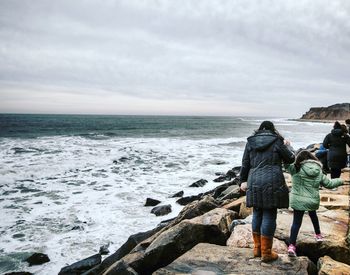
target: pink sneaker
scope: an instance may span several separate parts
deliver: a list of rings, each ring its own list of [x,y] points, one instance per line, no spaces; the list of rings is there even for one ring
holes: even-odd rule
[[[297,256],[296,253],[296,247],[292,244],[291,243],[288,247],[288,255],[292,257],[296,257]]]
[[[315,238],[317,242],[321,242],[325,240],[324,239],[322,235],[321,234],[317,234],[316,233]]]

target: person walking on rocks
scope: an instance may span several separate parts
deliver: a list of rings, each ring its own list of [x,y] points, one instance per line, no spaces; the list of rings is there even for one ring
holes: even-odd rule
[[[339,178],[341,174],[341,170],[346,166],[347,162],[347,154],[346,145],[350,146],[350,136],[344,132],[340,123],[336,121],[333,126],[333,130],[324,138],[323,145],[328,150],[329,148],[327,158],[328,162],[328,166],[331,172],[331,178]]]
[[[290,143],[285,141],[275,128],[274,124],[269,121],[264,121],[253,135],[247,138],[247,142],[243,156],[240,174],[240,182],[242,183],[247,181],[246,200],[247,207],[253,207],[253,215],[252,228],[254,244],[254,257],[262,257],[262,262],[269,262],[277,259],[278,255],[272,249],[273,239],[276,227],[277,208],[288,208],[289,204],[289,192],[282,170],[282,163],[293,163],[295,158],[294,153],[286,146]]]
[[[290,195],[290,206],[293,210],[293,221],[290,232],[290,243],[288,249],[289,256],[296,256],[296,242],[298,233],[302,223],[304,212],[308,211],[310,217],[314,228],[316,241],[323,241],[323,238],[321,234],[319,222],[316,211],[319,207],[320,203],[319,187],[322,186],[331,189],[343,184],[343,182],[340,178],[334,179],[330,179],[322,172],[322,164],[313,154],[306,150],[302,150],[297,156],[294,164],[285,166],[292,177],[292,187]]]

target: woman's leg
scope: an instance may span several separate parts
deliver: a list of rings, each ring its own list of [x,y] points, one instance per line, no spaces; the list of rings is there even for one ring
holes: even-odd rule
[[[264,209],[263,211],[261,227],[261,235],[267,236],[271,238],[273,238],[275,231],[276,227],[277,209],[275,208],[273,209]]]
[[[331,168],[331,179],[335,178],[339,178],[341,174],[341,169],[339,168]]]
[[[252,228],[252,232],[254,232],[260,234],[261,230],[261,226],[263,215],[263,210],[258,208],[254,208],[253,211]]]
[[[254,244],[254,249],[253,251],[254,257],[260,257],[261,255],[261,243],[260,234],[262,219],[263,215],[262,217],[263,212],[262,209],[254,208],[253,211],[252,231],[252,233]]]
[[[291,227],[290,238],[290,244],[296,245],[296,241],[299,230],[302,224],[303,214],[304,216],[304,211],[296,210],[294,210],[293,213],[293,222]]]
[[[316,211],[309,211],[309,215],[311,219],[314,229],[316,235],[321,234],[319,222]]]
[[[277,209],[264,209],[263,212],[263,217],[261,227],[261,253],[262,261],[264,262],[268,262],[276,260],[278,258],[278,254],[272,251],[273,239],[276,227]]]

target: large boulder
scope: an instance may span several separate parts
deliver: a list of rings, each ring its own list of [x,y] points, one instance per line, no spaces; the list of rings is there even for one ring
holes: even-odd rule
[[[161,230],[164,226],[160,226],[153,229],[135,234],[131,235],[125,243],[115,252],[114,253],[103,260],[102,263],[91,269],[85,272],[84,275],[95,275],[102,274],[104,270],[105,270],[120,259],[126,255],[140,243],[154,235]]]
[[[221,201],[229,199],[239,198],[241,195],[240,187],[236,185],[231,185],[233,186],[230,186],[223,191],[222,191],[220,195],[217,199]]]
[[[160,234],[146,247],[139,246],[119,261],[112,265],[103,275],[120,274],[125,274],[127,268],[131,268],[139,274],[150,274],[156,270],[167,265],[197,244],[203,242],[225,245],[230,233],[229,226],[235,216],[234,212],[220,208],[216,208],[201,216],[189,220],[186,219],[164,231]]]
[[[151,213],[155,214],[157,216],[161,216],[169,214],[172,210],[171,205],[169,204],[167,205],[163,205],[157,206],[153,208],[152,207]]]
[[[84,259],[79,261],[63,268],[60,270],[59,275],[77,275],[81,274],[86,271],[100,264],[101,262],[101,254],[96,254]]]
[[[253,258],[251,249],[222,246],[212,244],[200,243],[183,255],[167,266],[158,270],[152,274],[157,275],[194,274],[212,275],[221,274],[249,274],[264,275],[297,274],[302,275],[313,274],[317,274],[317,270],[314,264],[306,257],[291,258],[286,255],[279,255],[279,259],[269,264],[262,264],[260,258]]]
[[[244,225],[239,225],[235,226],[233,231],[230,237],[227,241],[227,246],[230,246],[240,248],[253,248],[254,244],[252,236],[252,228],[251,224],[242,224]],[[275,238],[274,237],[273,246],[273,250],[279,254],[287,254],[287,247],[285,243]]]
[[[350,274],[350,265],[338,262],[334,260],[330,257],[328,256],[324,256],[318,260],[317,266],[319,271],[318,275],[331,275]]]
[[[327,255],[331,257],[335,260],[343,263],[350,264],[350,252],[349,247],[346,241],[348,228],[349,216],[348,212],[343,210],[328,210],[326,211],[318,212],[318,215],[321,231],[325,239],[323,242],[316,242],[314,238],[315,233],[310,219],[307,214],[304,215],[304,219],[297,238],[297,255],[309,257],[314,263],[321,257]],[[289,240],[290,229],[292,224],[293,218],[292,212],[284,210],[280,210],[277,216],[277,228],[275,233],[275,237],[281,240],[288,242]]]
[[[36,265],[40,265],[50,261],[48,255],[41,253],[33,253],[31,256],[24,260],[29,263],[29,266]]]

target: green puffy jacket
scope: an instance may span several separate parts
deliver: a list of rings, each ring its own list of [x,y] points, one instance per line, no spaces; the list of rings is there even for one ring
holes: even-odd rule
[[[292,176],[292,189],[290,195],[290,207],[296,210],[306,211],[310,211],[317,210],[320,204],[320,200],[319,189],[320,185],[330,189],[334,188],[343,184],[343,181],[340,179],[329,179],[322,171],[322,165],[320,162],[313,160],[306,160],[301,163],[301,168],[299,172],[296,171],[294,164],[285,166]]]

